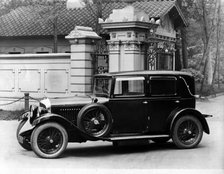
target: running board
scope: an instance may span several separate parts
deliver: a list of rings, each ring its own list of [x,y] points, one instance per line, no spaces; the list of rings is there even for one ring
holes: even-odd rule
[[[117,137],[113,137],[107,138],[112,141],[127,140],[131,140],[146,139],[161,138],[171,137],[168,135],[140,135],[136,136],[137,135],[133,136],[127,136]]]

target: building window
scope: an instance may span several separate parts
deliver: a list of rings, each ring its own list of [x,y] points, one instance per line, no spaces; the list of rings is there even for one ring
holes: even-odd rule
[[[21,52],[8,52],[8,54],[21,54]]]
[[[158,54],[157,55],[157,70],[173,70],[173,56],[172,54],[160,53]]]
[[[48,54],[50,52],[46,52],[42,51],[44,52],[35,52],[38,54]]]
[[[132,32],[127,32],[127,38],[131,38]]]
[[[12,47],[6,50],[8,51],[5,51],[9,54],[24,54],[25,52],[26,51],[22,48],[16,47]]]
[[[112,33],[111,36],[112,38],[116,38],[116,33]]]
[[[41,54],[43,54],[52,53],[52,49],[47,47],[39,47],[35,49],[34,48],[34,53]]]

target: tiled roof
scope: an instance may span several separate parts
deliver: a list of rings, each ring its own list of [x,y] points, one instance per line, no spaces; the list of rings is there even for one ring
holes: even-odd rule
[[[0,37],[21,36],[43,36],[52,35],[53,31],[51,23],[43,20],[40,20],[38,12],[43,7],[39,6],[26,6],[24,7],[20,7],[14,10],[8,14],[0,17]],[[94,28],[94,24],[96,20],[91,12],[89,8],[86,7],[82,9],[77,9],[69,10],[65,8],[61,9],[59,14],[58,23],[58,35],[66,35],[72,30],[73,30],[76,25],[85,26],[89,26]],[[133,6],[139,9],[143,10],[151,17],[160,17],[165,14],[168,13],[171,8],[176,7],[176,0],[144,0],[146,1],[134,2]],[[113,9],[117,9],[124,8],[128,4],[121,2],[112,2],[107,5],[103,7],[103,18],[105,19],[111,14]],[[96,8],[93,5],[92,8]]]

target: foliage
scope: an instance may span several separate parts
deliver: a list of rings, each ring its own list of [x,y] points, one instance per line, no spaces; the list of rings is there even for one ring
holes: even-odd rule
[[[196,71],[200,71],[203,76],[201,83],[201,93],[204,87],[207,89],[211,86],[217,85],[215,83],[220,82],[224,72],[222,68],[224,64],[223,65],[224,50],[222,49],[224,37],[223,30],[222,26],[224,22],[223,18],[224,16],[223,12],[219,13],[218,9],[223,5],[220,0],[181,0],[181,5],[187,8],[182,8],[184,14],[188,21],[189,25],[187,29],[188,61],[189,68],[192,68]],[[221,27],[221,33],[218,28]],[[219,31],[220,35],[216,36]],[[221,18],[221,21],[218,19]]]
[[[196,83],[200,83],[202,80],[204,76],[203,76],[201,72],[192,68],[187,68],[189,69],[182,69],[183,72],[186,72],[192,74],[194,76],[195,80]]]

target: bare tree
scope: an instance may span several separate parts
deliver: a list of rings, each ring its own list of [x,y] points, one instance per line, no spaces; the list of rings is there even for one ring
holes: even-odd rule
[[[30,4],[31,2],[31,1],[33,2],[34,0],[6,0],[4,1],[0,1],[0,16],[4,15],[17,8],[22,6],[26,6]]]
[[[32,6],[34,11],[37,11],[39,18],[40,16],[40,21],[45,22],[45,23],[49,22],[52,26],[53,33],[52,34],[54,39],[53,40],[53,52],[56,53],[58,52],[58,18],[60,14],[61,10],[61,9],[65,8],[66,0],[40,0],[42,1],[38,1],[32,2]],[[42,8],[36,8],[36,5],[38,5]]]
[[[212,59],[210,42],[215,28],[214,21],[210,19],[214,19],[213,17],[216,12],[216,8],[213,8],[216,6],[217,2],[218,1],[212,0],[196,0],[195,4],[198,15],[199,16],[198,21],[200,23],[202,32],[202,36],[203,46],[204,44],[202,59],[200,65],[200,66],[202,73],[204,76],[201,83],[200,93],[201,95],[204,89],[204,85],[211,85],[212,81]]]
[[[62,8],[65,8],[65,5],[67,0],[9,0],[5,1],[1,1],[0,4],[0,11],[1,9],[0,15],[2,15],[6,14],[15,9],[22,6],[28,6],[33,9],[33,13],[37,14],[35,19],[33,20],[36,22],[49,23],[52,25],[53,45],[53,52],[56,53],[58,52],[57,46],[58,44],[58,20],[59,12],[60,14]]]
[[[216,7],[217,9],[217,13],[216,17],[217,15],[216,26],[216,50],[215,61],[213,75],[212,79],[212,83],[210,87],[210,92],[213,92],[214,91],[214,87],[216,79],[216,75],[219,64],[220,60],[220,40],[221,24],[221,0],[218,0],[217,3]],[[218,80],[219,82],[219,79]]]
[[[181,38],[182,52],[182,66],[183,66],[182,68],[186,69],[188,66],[188,58],[187,43],[187,32],[186,28],[182,27],[180,29]],[[177,0],[177,2],[181,9],[185,14],[186,16],[188,12],[186,10],[187,8],[185,7],[190,5],[190,1],[188,1],[188,3],[182,0]]]

